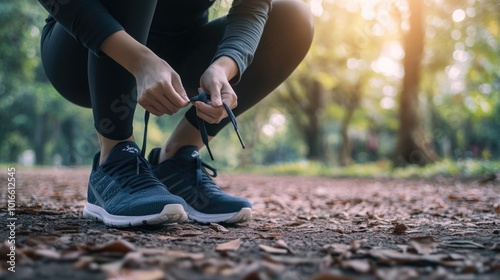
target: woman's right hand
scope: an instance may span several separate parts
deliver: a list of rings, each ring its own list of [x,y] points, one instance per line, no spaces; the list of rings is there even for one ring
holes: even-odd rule
[[[171,115],[190,104],[186,93],[182,85],[180,77],[168,63],[160,58],[145,46],[139,43],[124,31],[118,31],[109,36],[103,43],[99,49],[106,54],[134,75],[137,85],[137,102],[148,111],[157,116],[165,114]]]
[[[165,114],[172,115],[189,104],[189,99],[183,86],[180,77],[170,65],[165,61],[152,53],[147,58],[143,59],[140,67],[133,73],[136,79],[137,87],[137,102],[144,108],[154,115],[159,116]]]

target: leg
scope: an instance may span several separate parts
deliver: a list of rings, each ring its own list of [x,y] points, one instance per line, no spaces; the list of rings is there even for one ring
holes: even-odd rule
[[[125,140],[133,141],[132,128],[133,119],[136,106],[136,100],[137,96],[134,77],[117,63],[107,56],[97,57],[89,52],[88,61],[88,67],[90,91],[91,98],[94,110],[94,126],[98,132],[101,149],[101,156],[100,163],[104,162],[112,148],[118,143]],[[128,34],[145,45],[156,5],[156,0],[140,1],[133,1],[107,0],[102,2],[108,9],[111,15],[124,27]]]
[[[203,146],[197,126],[195,110],[191,108],[161,149],[153,149],[148,159],[153,166],[153,171],[167,187],[171,192],[184,198],[188,206],[187,210],[189,218],[202,222],[218,222],[235,223],[247,221],[252,218],[251,203],[247,200],[224,193],[211,179],[206,169],[211,170],[215,178],[216,170],[202,162],[199,156],[198,149]],[[237,116],[261,100],[288,77],[301,61],[309,48],[312,38],[312,19],[307,6],[297,0],[287,1],[277,0],[274,5],[253,62],[244,74],[239,84],[234,87],[239,99],[239,105],[234,112]],[[198,30],[191,41],[178,40],[190,48],[189,56],[177,62],[174,56],[168,61],[168,52],[163,57],[174,66],[182,77],[185,88],[191,95],[196,94],[196,90],[199,85],[199,78],[208,66],[219,41],[224,31],[226,19],[222,18],[207,24]],[[230,121],[227,117],[223,122],[215,125],[207,125],[208,134],[213,137]],[[158,53],[163,51],[160,47]]]
[[[304,58],[311,44],[313,33],[313,20],[308,8],[304,3],[294,0],[277,0],[273,2],[273,6],[260,43],[252,63],[243,75],[240,82],[233,87],[238,96],[238,106],[234,110],[235,116],[239,115],[252,107],[266,96],[287,78]],[[202,29],[198,38],[200,47],[194,54],[185,60],[179,71],[186,88],[192,94],[198,86],[199,78],[210,62],[210,54],[214,52],[216,47],[213,42],[217,42],[223,32],[221,25],[225,23],[221,19],[207,25],[215,30],[208,31]],[[169,140],[163,145],[160,162],[172,156],[181,147],[187,145],[203,146],[197,127],[195,111],[193,107],[186,114],[186,118],[182,120]],[[225,118],[221,123],[213,125],[207,125],[207,130],[210,136],[215,136],[223,127],[229,123],[229,119]],[[208,33],[211,39],[208,43],[202,43]]]
[[[44,40],[42,53],[45,57],[44,65],[55,87],[67,98],[81,105],[92,105],[94,116],[95,127],[98,132],[102,152],[96,154],[90,176],[87,195],[87,202],[83,211],[85,217],[93,218],[112,226],[122,227],[183,221],[188,218],[185,212],[186,205],[183,199],[170,193],[152,173],[149,164],[140,154],[137,145],[133,143],[132,128],[133,116],[136,104],[135,83],[134,77],[107,56],[97,57],[87,51],[59,27],[48,33]],[[130,0],[103,0],[102,2],[108,9],[111,15],[122,24],[129,34],[140,42],[145,43],[157,0],[140,1]],[[58,49],[68,56],[67,61],[58,57],[59,54],[49,47]],[[74,80],[65,80],[68,75]],[[75,55],[76,63],[72,59],[72,54]],[[83,83],[88,85],[79,88]]]

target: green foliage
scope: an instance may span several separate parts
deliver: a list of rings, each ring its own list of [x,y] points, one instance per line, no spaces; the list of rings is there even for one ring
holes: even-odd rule
[[[434,138],[433,143],[443,160],[424,169],[408,168],[392,171],[386,159],[391,155],[398,126],[397,97],[401,82],[401,34],[407,27],[408,9],[406,1],[394,0],[367,1],[361,0],[305,0],[315,15],[315,38],[309,53],[304,61],[284,85],[260,104],[238,118],[241,133],[248,149],[242,150],[231,127],[224,129],[211,145],[216,155],[214,165],[228,169],[252,168],[256,164],[266,165],[259,172],[287,174],[312,174],[328,176],[403,176],[447,174],[456,175],[484,173],[500,169],[497,163],[486,161],[500,158],[500,49],[500,7],[497,0],[426,0],[426,42],[421,84],[421,107],[428,134]],[[0,7],[0,162],[14,162],[22,152],[28,149],[35,150],[39,164],[52,164],[55,154],[62,155],[62,164],[89,164],[97,147],[91,111],[70,104],[56,92],[44,77],[39,54],[40,33],[46,13],[37,2],[25,0],[2,0]],[[309,101],[312,82],[317,82],[322,88],[321,105],[314,115],[321,121],[324,144],[322,152],[326,158],[323,162],[305,161],[308,148],[302,131],[298,129],[295,120],[307,128],[311,121],[300,109],[288,106],[282,101],[291,99],[291,88],[298,93],[300,104]],[[184,112],[180,112],[172,117],[151,118],[147,142],[149,149],[162,144],[171,133]],[[341,120],[349,110],[354,110],[348,132],[353,149],[351,155],[356,165],[339,168],[337,160],[341,142]],[[209,12],[212,19],[227,13],[231,1],[219,0]],[[135,138],[142,143],[143,111],[140,107],[135,115]],[[379,141],[372,155],[366,146],[373,135]],[[273,122],[272,117],[282,115],[286,119],[280,126]],[[471,157],[485,160],[469,161],[462,160]]]
[[[392,169],[390,161],[381,161],[370,163],[359,164],[342,167],[325,165],[319,162],[309,161],[304,161],[289,163],[285,163],[262,166],[249,166],[240,169],[236,169],[236,172],[254,173],[272,175],[319,176],[341,178],[347,177],[364,178],[430,178],[442,176],[461,178],[479,177],[486,175],[498,173],[500,169],[500,161],[476,160],[463,160],[457,161],[443,160],[423,167],[411,166],[396,169]]]

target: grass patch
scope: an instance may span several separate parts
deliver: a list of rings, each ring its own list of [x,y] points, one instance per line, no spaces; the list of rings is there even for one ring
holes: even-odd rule
[[[336,166],[326,165],[319,162],[305,161],[262,166],[251,166],[235,170],[240,173],[252,173],[257,174],[280,175],[315,176],[338,177],[373,178],[430,178],[438,176],[472,177],[481,176],[487,174],[494,174],[500,172],[500,161],[472,160],[461,160],[457,161],[447,160],[440,161],[423,167],[417,166],[411,166],[400,168],[393,168],[390,161],[380,161],[372,163],[355,164],[348,166]]]

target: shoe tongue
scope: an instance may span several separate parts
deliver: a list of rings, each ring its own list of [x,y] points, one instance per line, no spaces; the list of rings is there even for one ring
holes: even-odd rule
[[[180,148],[176,153],[174,157],[175,159],[185,161],[191,161],[195,158],[199,158],[199,151],[197,147],[195,146],[187,146]]]
[[[138,146],[133,142],[127,141],[125,142],[121,142],[116,145],[112,150],[109,155],[108,158],[113,158],[113,160],[117,160],[129,158],[132,156],[137,156],[135,155],[140,154],[140,150]]]

